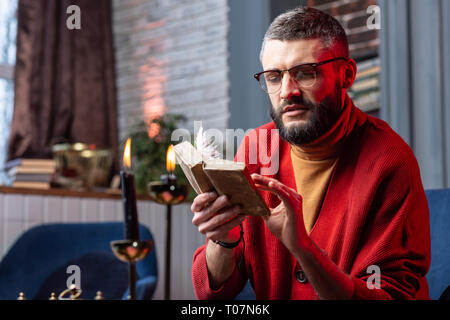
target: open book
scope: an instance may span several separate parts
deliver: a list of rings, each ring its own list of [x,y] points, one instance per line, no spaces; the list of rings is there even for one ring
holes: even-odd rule
[[[249,175],[244,163],[220,159],[207,159],[190,143],[185,141],[174,146],[174,150],[176,155],[177,160],[190,183],[193,188],[198,194],[207,192],[214,191],[219,195],[227,195],[233,205],[240,205],[242,208],[241,215],[260,216],[270,215],[270,211],[254,185],[253,181]]]

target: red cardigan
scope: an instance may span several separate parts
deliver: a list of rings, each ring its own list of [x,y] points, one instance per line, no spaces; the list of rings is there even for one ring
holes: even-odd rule
[[[311,239],[346,273],[350,275],[353,282],[350,294],[356,299],[429,299],[426,277],[430,262],[429,210],[420,176],[419,167],[411,149],[384,121],[368,116],[351,104],[350,113],[353,124],[347,135],[342,153],[334,170],[317,220],[310,234]],[[205,246],[200,247],[194,254],[192,270],[193,285],[198,299],[232,299],[241,291],[249,278],[254,289],[257,299],[318,299],[310,282],[302,283],[296,280],[295,273],[302,268],[280,241],[269,231],[260,217],[250,217],[243,222],[245,251],[242,256],[243,242],[234,250],[238,264],[230,278],[217,290],[212,290],[209,285],[205,256]],[[274,123],[269,123],[252,132],[263,139],[258,144],[266,143],[275,153],[269,155],[275,161],[279,150],[280,170],[271,176],[292,188],[296,188],[290,153],[290,144],[276,136],[261,136],[262,129],[275,129]],[[251,173],[266,173],[267,160],[250,163],[253,148],[247,135],[238,152],[237,158],[244,159]],[[373,264],[381,268],[381,289],[369,289],[366,280],[373,274],[366,269]],[[271,209],[279,204],[278,198],[267,192],[260,192]]]

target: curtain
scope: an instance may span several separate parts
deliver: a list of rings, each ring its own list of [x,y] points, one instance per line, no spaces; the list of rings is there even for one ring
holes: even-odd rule
[[[19,0],[18,15],[17,53],[15,71],[15,88],[14,109],[8,151],[8,159],[21,157],[40,158],[50,158],[52,145],[62,142],[80,142],[113,149],[116,170],[118,162],[118,140],[111,16],[111,4],[109,0]],[[77,5],[80,9],[80,29],[68,29],[67,20],[73,21],[73,11],[67,12],[67,8],[72,5]]]
[[[381,70],[382,116],[404,139],[412,148],[420,165],[422,180],[425,189],[450,188],[450,26],[450,0],[431,0],[427,1],[413,0],[380,0],[382,22],[380,52],[382,66]]]

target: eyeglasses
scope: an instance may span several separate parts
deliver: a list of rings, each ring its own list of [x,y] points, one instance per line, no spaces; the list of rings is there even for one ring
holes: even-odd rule
[[[322,65],[336,61],[341,60],[347,60],[347,58],[340,57],[316,63],[308,63],[295,66],[287,70],[269,70],[258,73],[254,75],[255,78],[258,82],[261,87],[266,93],[271,94],[278,92],[281,88],[282,80],[284,72],[288,72],[292,80],[300,87],[307,88],[312,87],[316,83],[317,77],[317,72],[316,68]]]

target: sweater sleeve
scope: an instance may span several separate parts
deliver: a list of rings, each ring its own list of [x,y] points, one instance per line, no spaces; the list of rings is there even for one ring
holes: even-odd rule
[[[202,300],[228,300],[233,299],[241,292],[245,285],[247,280],[246,272],[241,260],[243,256],[238,252],[242,252],[242,250],[234,249],[236,265],[232,274],[218,289],[214,290],[210,287],[210,278],[206,262],[206,244],[196,250],[193,257],[192,276],[193,286],[197,299]]]
[[[369,201],[362,193],[358,194],[370,207],[364,228],[361,232],[361,238],[352,269],[351,276],[353,280],[353,299],[428,299],[428,287],[425,276],[429,268],[431,257],[428,203],[421,183],[419,167],[415,158],[410,150],[403,148],[396,152],[392,150],[387,154],[385,159],[371,168],[373,176],[378,177],[378,181],[367,192],[373,196]],[[363,190],[356,185],[356,190]]]

